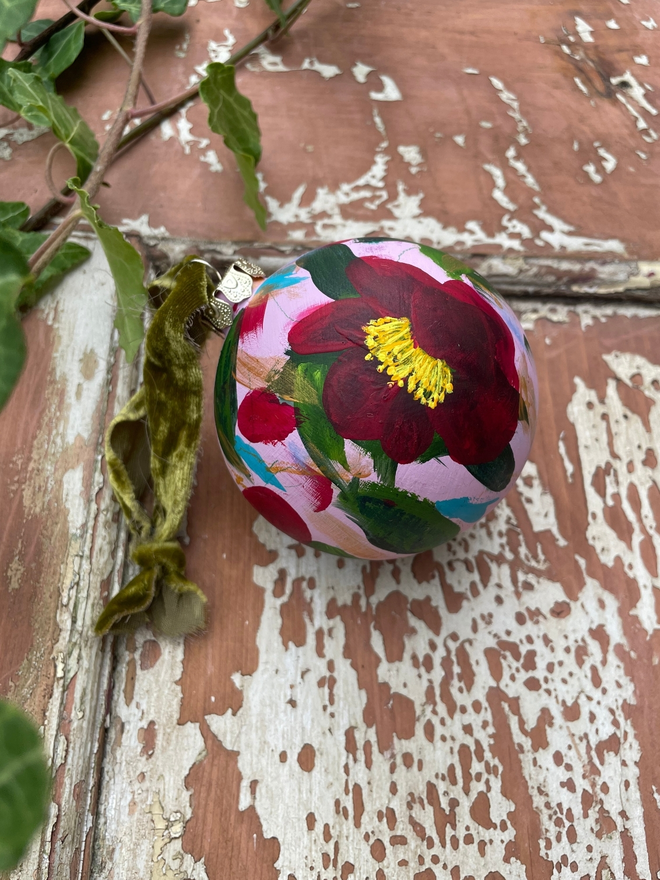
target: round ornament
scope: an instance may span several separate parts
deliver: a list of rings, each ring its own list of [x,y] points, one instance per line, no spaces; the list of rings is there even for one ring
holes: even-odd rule
[[[230,472],[245,497],[269,522],[297,541],[326,552],[369,559],[384,559],[418,553],[456,537],[492,509],[513,486],[529,454],[536,424],[537,379],[530,348],[516,315],[481,276],[451,256],[430,247],[397,240],[365,238],[320,247],[285,266],[264,281],[236,317],[228,333],[218,365],[215,395],[216,422],[222,450]]]

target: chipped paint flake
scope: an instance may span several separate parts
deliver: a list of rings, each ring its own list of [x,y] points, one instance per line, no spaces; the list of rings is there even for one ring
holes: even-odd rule
[[[633,60],[635,64],[642,66],[649,66],[650,64],[648,56],[644,54],[641,55],[633,56]]]
[[[640,22],[644,27],[650,30],[657,29],[658,25],[650,15],[649,18]]]
[[[327,64],[319,62],[317,58],[313,57],[311,58],[305,58],[301,66],[300,70],[310,70],[319,73],[323,79],[328,80],[342,73],[342,70],[337,66],[333,64]]]
[[[618,161],[614,156],[599,143],[595,141],[594,145],[598,154],[601,158],[601,163],[606,173],[611,174],[615,169],[617,167]]]
[[[223,172],[223,166],[218,157],[216,151],[211,149],[201,156],[200,157],[200,161],[206,164],[208,164],[210,171],[218,173]]]
[[[370,72],[374,71],[376,68],[370,66],[359,61],[350,69],[356,81],[361,84],[365,84],[367,82],[367,78]]]
[[[603,177],[599,174],[598,170],[593,162],[590,162],[581,167],[586,172],[589,177],[594,183],[599,184],[603,182]]]
[[[373,100],[388,102],[402,101],[403,97],[398,87],[390,75],[378,74],[381,80],[382,88],[380,92],[372,91],[369,92],[369,97]]]
[[[409,173],[416,174],[425,169],[424,160],[419,147],[415,145],[406,146],[402,145],[397,147],[397,151],[400,155],[405,163],[409,166]]]
[[[530,142],[528,136],[532,131],[531,127],[521,114],[519,101],[515,95],[506,88],[502,81],[490,75],[489,80],[497,92],[499,97],[509,108],[508,115],[512,117],[516,122],[517,132],[516,138],[521,146],[523,146]]]
[[[491,163],[482,165],[483,169],[489,173],[493,179],[494,187],[491,193],[492,198],[501,206],[507,210],[512,212],[517,209],[517,205],[512,202],[504,192],[506,182],[503,171],[497,166]]]
[[[565,431],[561,431],[558,441],[558,450],[569,482],[573,482],[575,468],[568,454],[564,438],[565,434]]]
[[[458,134],[452,136],[452,140],[460,147],[465,148],[466,140],[466,134]]]
[[[593,32],[593,28],[588,23],[576,15],[574,19],[575,22],[576,30],[583,42],[588,43],[593,43],[594,39],[591,35]]]
[[[620,26],[619,25],[615,19],[609,19],[606,23],[606,27],[613,30],[619,30]]]
[[[529,170],[524,160],[518,157],[515,145],[511,144],[507,149],[505,153],[508,163],[518,175],[526,186],[537,192],[541,191],[539,184]]]
[[[556,250],[564,248],[569,251],[611,252],[625,254],[625,246],[619,239],[608,239],[602,240],[582,236],[570,235],[576,228],[553,215],[538,197],[534,197],[534,201],[537,206],[533,213],[551,227],[551,231],[542,230],[539,234],[540,238],[550,244]]]
[[[471,67],[467,67],[462,69],[462,72],[467,73],[465,74],[477,75],[480,73],[479,69]]]
[[[573,79],[576,84],[580,90],[588,97],[590,96],[589,90],[582,80],[578,76],[574,76]]]

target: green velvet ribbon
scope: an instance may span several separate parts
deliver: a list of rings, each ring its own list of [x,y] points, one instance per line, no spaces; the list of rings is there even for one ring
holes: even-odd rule
[[[199,342],[203,312],[209,304],[214,290],[203,265],[188,257],[151,285],[152,298],[161,301],[146,336],[142,386],[111,423],[106,434],[105,453],[110,482],[132,533],[131,559],[141,571],[106,605],[95,626],[96,634],[130,632],[149,622],[161,633],[173,636],[194,632],[204,626],[206,598],[200,589],[185,577],[185,555],[176,539],[191,495],[202,417],[202,376],[195,342]],[[140,502],[147,488],[151,488],[153,503],[151,512]]]

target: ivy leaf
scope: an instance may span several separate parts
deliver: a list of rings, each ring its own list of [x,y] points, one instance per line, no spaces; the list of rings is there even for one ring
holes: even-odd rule
[[[31,74],[34,70],[32,63],[28,61],[22,62],[10,62],[0,58],[0,104],[14,113],[19,113],[21,109],[21,105],[16,99],[14,95],[14,84],[9,75],[12,70],[18,71],[24,73]]]
[[[53,35],[48,42],[39,53],[36,66],[39,73],[42,77],[54,80],[65,70],[69,67],[78,56],[83,48],[85,23],[81,20]]]
[[[114,23],[121,17],[123,11],[119,9],[108,9],[106,10],[102,10],[93,13],[93,17],[101,22]]]
[[[142,259],[137,251],[124,237],[118,228],[108,225],[99,217],[96,206],[91,205],[87,192],[80,188],[80,181],[74,178],[68,181],[68,187],[79,194],[82,212],[96,232],[105,253],[116,286],[118,306],[115,326],[119,332],[119,345],[125,351],[127,360],[132,361],[138,350],[144,335],[144,329],[141,316],[147,301],[147,294],[143,284],[144,268]]]
[[[76,160],[78,176],[83,180],[88,176],[98,155],[98,144],[91,130],[75,108],[69,107],[59,95],[49,92],[39,76],[12,69],[8,74],[14,85],[13,96],[20,106],[18,111],[27,120],[36,125],[46,125],[50,127],[57,138],[65,144]]]
[[[44,18],[31,21],[22,29],[20,34],[22,42],[24,43],[28,42],[38,36],[49,26],[54,23],[52,19]]]
[[[30,213],[29,206],[22,202],[0,202],[0,226],[7,226],[18,230],[28,218]]]
[[[36,0],[0,0],[0,52],[7,41],[14,37],[31,19],[36,6]]]
[[[181,16],[185,11],[188,4],[188,0],[155,0],[152,8],[154,13],[163,12],[172,16]],[[141,4],[140,0],[111,0],[113,6],[117,9],[128,12],[133,22],[137,21],[139,17],[141,9]]]
[[[33,722],[21,711],[6,701],[0,699],[0,871],[11,870],[19,862],[30,839],[45,819],[50,787],[50,777],[39,735]]]
[[[217,62],[208,65],[206,72],[207,76],[200,84],[199,90],[200,96],[209,108],[208,124],[212,131],[222,136],[225,144],[234,154],[244,182],[244,201],[254,211],[257,221],[263,230],[266,225],[266,210],[259,198],[259,183],[255,172],[256,166],[261,157],[260,131],[257,118],[250,101],[237,90],[235,83],[235,70],[234,66]]]
[[[17,300],[21,289],[31,275],[24,255],[10,242],[0,237],[0,410],[5,405],[17,381],[22,369],[26,353],[25,340],[21,325],[16,315]],[[4,824],[0,812],[0,870],[2,870],[2,835]],[[0,736],[0,804],[2,789],[1,781],[2,775],[2,740]]]
[[[286,21],[284,13],[281,6],[281,0],[265,0],[266,4],[277,16],[281,24],[284,25]]]

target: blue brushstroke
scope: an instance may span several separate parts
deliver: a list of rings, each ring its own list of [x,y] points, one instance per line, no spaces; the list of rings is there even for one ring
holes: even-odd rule
[[[235,446],[236,450],[247,466],[252,471],[267,485],[272,485],[283,491],[286,491],[285,487],[279,481],[268,469],[267,465],[256,449],[247,443],[237,434],[235,437]]]
[[[299,267],[294,263],[287,267],[285,267],[272,275],[263,282],[258,289],[257,293],[269,293],[295,285],[306,279],[306,276],[300,272]]]
[[[487,501],[479,503],[473,502],[467,497],[460,497],[460,498],[438,501],[435,504],[437,510],[443,515],[450,519],[458,519],[467,523],[474,523],[483,516],[489,506],[499,500],[499,498],[494,498]]]

